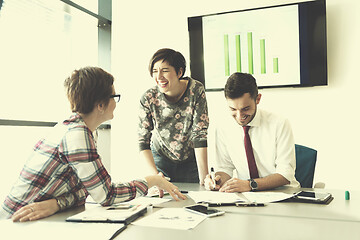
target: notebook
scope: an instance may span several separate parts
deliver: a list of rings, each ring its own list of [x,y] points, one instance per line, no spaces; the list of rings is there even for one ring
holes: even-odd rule
[[[111,206],[109,207],[105,207],[99,206],[88,209],[82,212],[69,217],[65,220],[68,222],[86,222],[109,223],[123,223],[127,225],[134,221],[138,218],[146,213],[148,205],[136,205],[132,207],[125,209]]]

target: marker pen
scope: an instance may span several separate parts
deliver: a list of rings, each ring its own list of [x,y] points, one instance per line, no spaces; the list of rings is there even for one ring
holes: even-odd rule
[[[137,204],[139,205],[136,205],[129,209],[131,211],[135,211],[140,205],[141,207],[141,204]]]
[[[345,200],[350,200],[350,192],[349,191],[345,191]]]

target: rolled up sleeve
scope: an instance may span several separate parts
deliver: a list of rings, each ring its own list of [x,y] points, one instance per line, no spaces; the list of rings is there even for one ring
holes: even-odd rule
[[[280,174],[293,184],[297,185],[297,182],[295,178],[296,159],[295,154],[295,146],[294,139],[290,124],[288,120],[285,120],[282,125],[278,125],[277,134],[277,144],[276,142],[277,150],[276,148],[277,156],[275,161],[276,167],[276,173]]]

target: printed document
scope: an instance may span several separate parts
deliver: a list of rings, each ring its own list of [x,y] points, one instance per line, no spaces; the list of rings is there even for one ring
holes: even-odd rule
[[[166,228],[184,230],[193,229],[195,227],[207,217],[205,216],[187,211],[183,208],[163,208],[159,210],[140,219],[132,223],[133,225],[153,227],[162,228]]]
[[[249,202],[264,203],[268,203],[281,201],[287,199],[288,199],[294,196],[294,194],[289,194],[281,192],[266,192],[260,191],[262,192],[243,192],[242,194]]]
[[[244,202],[248,200],[235,193],[229,193],[214,191],[191,191],[187,194],[197,203],[201,202],[212,203],[225,203]]]

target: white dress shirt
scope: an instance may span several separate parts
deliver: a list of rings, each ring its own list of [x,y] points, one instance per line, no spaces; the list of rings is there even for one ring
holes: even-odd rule
[[[300,187],[299,183],[295,178],[295,172],[296,164],[294,139],[289,121],[281,117],[263,110],[257,109],[255,117],[248,125],[251,126],[249,133],[256,163],[260,177],[265,177],[272,174],[278,173],[287,179],[292,187]],[[217,123],[215,129],[215,142],[216,162],[217,166],[216,171],[221,171],[226,173],[232,177],[235,169],[239,179],[247,180],[250,179],[249,171],[244,144],[244,132],[242,126],[237,123],[230,115]]]

